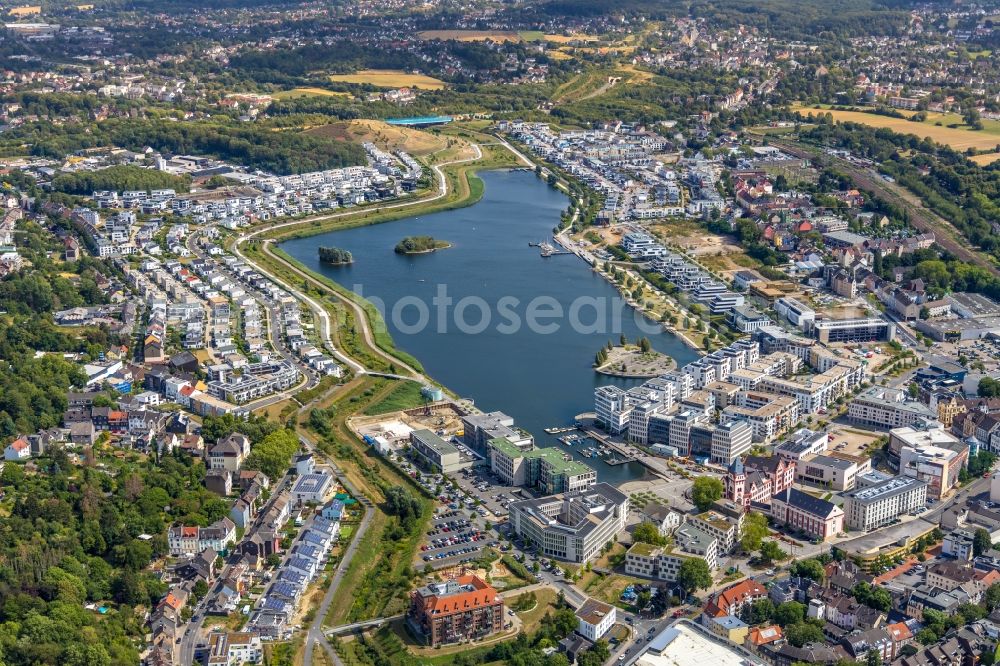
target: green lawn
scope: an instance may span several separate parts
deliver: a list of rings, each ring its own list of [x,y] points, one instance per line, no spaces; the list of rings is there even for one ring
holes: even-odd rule
[[[362,412],[366,415],[378,415],[418,407],[424,403],[424,399],[421,393],[421,385],[415,382],[399,380],[397,386],[383,399],[370,405]]]

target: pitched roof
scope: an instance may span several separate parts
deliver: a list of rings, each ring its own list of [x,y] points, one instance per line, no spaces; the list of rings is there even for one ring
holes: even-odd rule
[[[733,585],[719,593],[715,600],[716,606],[721,610],[728,611],[734,606],[741,604],[749,599],[767,597],[767,590],[755,581],[751,579],[747,579]]]
[[[755,627],[751,629],[748,636],[748,640],[754,645],[761,645],[774,642],[782,639],[783,635],[781,627],[777,625],[762,627]]]
[[[794,507],[813,515],[824,518],[829,517],[838,507],[834,504],[830,502],[793,488],[788,488],[779,495],[780,500]]]

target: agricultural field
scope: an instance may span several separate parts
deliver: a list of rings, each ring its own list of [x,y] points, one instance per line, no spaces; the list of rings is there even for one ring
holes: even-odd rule
[[[401,70],[377,70],[371,69],[359,71],[353,74],[346,74],[330,75],[329,80],[337,82],[359,84],[367,84],[379,87],[392,88],[400,88],[404,87],[417,88],[428,90],[439,90],[447,87],[444,82],[426,75],[408,73]]]
[[[403,150],[415,156],[423,156],[447,148],[449,143],[448,139],[417,129],[400,126],[395,126],[376,120],[358,119],[329,124],[309,129],[309,133],[355,143],[371,142],[384,149],[391,150]]]
[[[328,96],[333,96],[349,98],[353,97],[350,93],[339,91],[334,91],[313,87],[300,87],[289,90],[278,92],[272,95],[276,99],[283,99],[307,97]]]
[[[930,115],[927,122],[919,123],[903,119],[863,112],[826,109],[816,109],[795,105],[793,109],[805,115],[823,113],[830,113],[836,122],[853,122],[880,128],[886,128],[904,134],[913,134],[923,138],[927,138],[960,151],[970,148],[977,150],[995,150],[1000,143],[1000,124],[996,124],[996,132],[992,131],[990,126],[981,131],[943,126],[945,122],[933,119],[936,114]],[[942,126],[936,126],[933,122],[942,122]]]
[[[425,40],[453,40],[465,42],[485,41],[504,42],[518,42],[523,39],[518,33],[507,31],[454,30],[428,30],[417,33],[418,37]]]
[[[565,44],[573,42],[591,42],[598,41],[598,37],[581,33],[574,33],[570,35],[547,34],[543,34],[537,39],[530,39],[527,35],[532,33],[522,32],[520,36],[527,41],[540,41],[542,40],[560,44]]]
[[[968,159],[982,166],[988,165],[1000,160],[1000,153],[990,153],[986,154],[982,154],[969,157]]]

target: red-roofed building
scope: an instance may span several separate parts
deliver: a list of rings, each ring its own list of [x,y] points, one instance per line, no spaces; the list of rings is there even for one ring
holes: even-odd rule
[[[175,556],[187,554],[197,554],[199,551],[199,526],[174,525],[168,531],[168,542],[170,554]]]
[[[411,604],[407,619],[410,624],[431,646],[435,646],[486,637],[502,630],[504,614],[503,600],[492,587],[474,575],[466,575],[443,583],[432,583],[416,590],[411,596]]]
[[[751,627],[746,640],[746,646],[752,650],[755,650],[761,646],[779,641],[783,638],[782,628],[778,625]]]
[[[901,653],[903,647],[909,644],[913,641],[913,633],[908,625],[904,622],[897,622],[899,623],[890,624],[885,627],[887,633],[892,643],[892,659],[896,659]]]
[[[31,454],[30,445],[26,438],[20,437],[7,446],[4,451],[4,459],[10,461],[22,460],[30,458]]]
[[[767,589],[752,579],[745,579],[716,594],[708,603],[704,610],[704,614],[711,619],[728,615],[739,616],[743,608],[757,601],[768,597]]]

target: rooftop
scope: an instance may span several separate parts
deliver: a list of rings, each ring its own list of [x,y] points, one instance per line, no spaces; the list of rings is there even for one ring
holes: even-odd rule
[[[650,641],[634,663],[638,666],[704,666],[710,664],[714,666],[760,666],[764,662],[738,647],[731,646],[721,639],[717,639],[687,620],[682,620],[664,630]]]
[[[576,612],[578,618],[591,625],[597,625],[607,616],[615,611],[614,607],[610,605],[593,598],[588,598],[586,601]]]
[[[869,503],[909,491],[925,483],[913,477],[900,476],[891,478],[868,487],[847,493],[845,497],[861,503]]]

